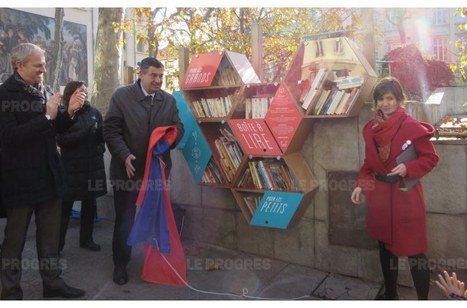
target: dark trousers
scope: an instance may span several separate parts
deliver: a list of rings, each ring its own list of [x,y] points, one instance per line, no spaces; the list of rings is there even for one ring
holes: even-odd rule
[[[94,220],[97,212],[96,201],[95,197],[87,200],[81,200],[80,225],[80,236],[79,241],[80,245],[93,241],[93,236],[92,238],[94,224]],[[59,251],[63,250],[65,244],[66,234],[72,209],[74,202],[72,201],[62,201],[62,211],[60,232],[60,236]]]
[[[2,286],[1,299],[22,299],[22,290],[20,284],[22,270],[34,270],[38,268],[43,282],[43,287],[52,289],[59,288],[64,285],[64,281],[60,278],[61,272],[58,256],[58,250],[61,208],[61,201],[57,199],[38,204],[34,206],[6,209],[7,215],[7,222],[2,250],[0,275]],[[22,259],[22,253],[25,245],[28,227],[33,213],[35,214],[36,234],[36,247],[38,260],[30,260]]]
[[[385,285],[385,294],[388,299],[393,299],[397,297],[397,282],[399,266],[398,257],[385,248],[385,243],[379,242],[380,259]],[[418,299],[420,300],[424,300],[428,299],[428,296],[430,284],[430,272],[427,257],[423,253],[412,256],[408,256],[408,260]]]
[[[131,246],[127,245],[127,241],[133,225],[136,211],[136,202],[138,191],[132,191],[120,190],[113,187],[114,194],[115,222],[112,242],[113,258],[114,265],[126,267],[130,260],[131,256]]]

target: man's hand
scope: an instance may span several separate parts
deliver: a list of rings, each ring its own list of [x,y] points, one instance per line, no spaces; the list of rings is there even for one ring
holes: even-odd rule
[[[74,116],[75,112],[82,108],[83,105],[86,98],[86,93],[83,92],[78,88],[71,96],[68,107],[68,114],[72,117]]]
[[[444,277],[440,274],[438,274],[439,280],[435,282],[444,292],[446,296],[450,297],[450,294],[454,294],[460,296],[466,296],[465,284],[457,279],[457,275],[454,271],[450,277],[447,271],[443,271]]]
[[[61,99],[61,95],[59,93],[55,93],[54,95],[50,97],[50,98],[46,103],[46,114],[47,114],[51,117],[49,118],[53,120],[56,118],[58,111],[58,107],[60,103]]]
[[[125,162],[125,166],[127,175],[130,180],[134,175],[135,173],[135,169],[132,163],[132,161],[136,159],[136,157],[132,154],[131,154],[126,158]]]
[[[360,196],[363,188],[357,187],[353,190],[351,197],[351,201],[355,204],[360,204]]]

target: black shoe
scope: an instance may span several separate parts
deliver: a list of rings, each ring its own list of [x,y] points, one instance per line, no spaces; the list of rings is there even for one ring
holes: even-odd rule
[[[399,298],[398,294],[397,294],[394,296],[389,296],[386,294],[384,285],[382,285],[374,299],[377,300],[398,300]]]
[[[122,266],[117,266],[114,268],[113,275],[113,282],[119,285],[123,285],[127,283],[129,279],[128,276],[126,269]]]
[[[92,241],[90,241],[83,244],[80,244],[80,248],[86,249],[92,251],[100,251],[101,249],[100,245],[99,245]]]
[[[83,290],[71,287],[66,284],[65,283],[62,287],[54,289],[49,289],[44,287],[43,292],[43,297],[46,298],[58,297],[71,298],[79,298],[84,296],[85,295],[85,291]]]
[[[0,298],[2,300],[22,300],[23,298],[23,292],[20,286],[16,287],[13,287],[9,289],[2,289],[1,295]]]

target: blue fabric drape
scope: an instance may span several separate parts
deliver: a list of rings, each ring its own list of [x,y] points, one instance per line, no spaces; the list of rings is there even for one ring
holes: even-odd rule
[[[159,159],[160,155],[169,150],[170,144],[164,139],[160,139],[153,148],[152,159],[150,166],[147,190],[143,202],[138,212],[127,242],[128,245],[134,245],[140,243],[145,243],[150,245],[157,249],[162,253],[169,254],[171,249],[170,244],[166,212],[164,205],[163,190],[164,189],[161,168],[161,164]]]

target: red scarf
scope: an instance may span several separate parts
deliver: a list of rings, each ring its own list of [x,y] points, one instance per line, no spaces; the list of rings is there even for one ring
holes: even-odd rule
[[[399,107],[390,117],[384,120],[377,115],[373,121],[372,132],[372,137],[376,142],[378,149],[380,158],[384,163],[389,157],[391,146],[391,142],[395,135],[399,129],[402,123],[407,117],[407,113],[403,107]]]

